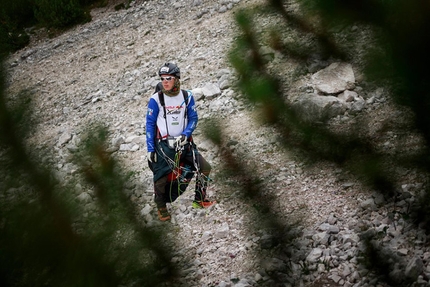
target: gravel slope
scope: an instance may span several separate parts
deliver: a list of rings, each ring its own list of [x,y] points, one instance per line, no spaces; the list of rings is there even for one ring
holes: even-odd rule
[[[233,153],[247,154],[245,160],[252,168],[251,178],[259,176],[265,189],[261,194],[277,198],[273,204],[278,219],[285,223],[285,234],[297,233],[302,235],[289,246],[272,249],[276,245],[272,240],[271,231],[253,227],[259,206],[239,198],[240,187],[235,186],[234,181],[223,181],[222,153],[203,136],[199,126],[194,139],[214,168],[209,194],[220,202],[208,211],[191,210],[192,192],[188,192],[170,207],[174,216],[171,223],[161,224],[155,219],[155,211],[152,199],[151,173],[146,166],[146,151],[144,136],[146,104],[157,81],[156,69],[166,61],[177,61],[183,75],[182,86],[189,89],[201,88],[208,83],[218,83],[222,76],[235,77],[224,57],[233,41],[234,31],[233,17],[235,9],[263,2],[258,0],[238,1],[183,0],[179,1],[134,1],[129,9],[115,12],[111,6],[96,9],[92,12],[93,20],[51,39],[43,37],[43,32],[36,31],[30,46],[12,55],[9,60],[9,89],[14,92],[24,88],[32,89],[35,110],[38,121],[36,131],[28,141],[54,149],[58,174],[70,179],[76,171],[68,159],[69,152],[79,141],[82,130],[96,120],[107,124],[111,133],[111,145],[120,149],[113,154],[137,175],[130,184],[130,196],[142,211],[140,215],[146,224],[169,228],[171,240],[180,246],[172,260],[182,267],[183,277],[178,279],[178,286],[278,286],[268,276],[273,274],[288,286],[330,286],[376,286],[365,270],[357,264],[359,243],[356,237],[361,225],[370,222],[378,229],[383,223],[391,228],[390,222],[385,220],[391,207],[376,209],[363,204],[378,197],[346,172],[331,163],[304,164],[294,153],[282,149],[277,142],[276,133],[272,128],[259,124],[254,108],[240,102],[232,90],[228,88],[222,89],[222,94],[214,99],[203,98],[198,101],[199,114],[202,120],[215,116],[222,117]],[[323,251],[315,261],[307,256],[318,248]],[[420,274],[427,274],[424,248],[420,257],[424,264]],[[403,183],[415,186],[420,178],[407,178]],[[416,252],[410,251],[405,260],[413,259]],[[379,105],[374,111],[384,111],[385,105]],[[329,235],[327,241],[323,240],[321,233]],[[261,262],[257,254],[263,254],[265,259]],[[91,195],[91,191],[82,191],[77,196],[87,193]],[[287,272],[288,267],[294,271],[294,275]],[[131,146],[121,148],[117,143]],[[329,266],[324,266],[325,258]]]

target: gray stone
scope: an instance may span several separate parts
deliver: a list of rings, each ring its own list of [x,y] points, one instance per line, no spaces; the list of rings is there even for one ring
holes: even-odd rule
[[[356,114],[360,112],[365,108],[366,104],[366,103],[362,98],[358,98],[353,102],[352,102],[350,107],[349,109],[349,113],[352,114]]]
[[[285,270],[286,264],[281,260],[277,258],[271,258],[263,261],[262,266],[266,272],[273,272],[278,271]]]
[[[311,263],[315,263],[321,258],[323,250],[319,248],[315,248],[311,250],[311,251],[306,258],[306,262],[307,261]]]
[[[215,237],[219,239],[227,237],[229,233],[229,225],[226,223],[224,223],[217,231],[216,229],[215,236]]]
[[[359,236],[356,234],[343,234],[342,238],[342,242],[345,244],[347,243],[351,243],[353,245],[357,244],[359,241]]]
[[[322,93],[327,94],[336,94],[352,88],[354,87],[355,80],[354,73],[350,64],[346,63],[341,63],[337,62],[339,63],[334,63],[312,75],[311,79],[315,89]]]
[[[409,262],[407,266],[406,265],[405,274],[406,276],[411,279],[416,280],[419,274],[420,275],[422,273],[424,266],[422,261],[421,258],[417,257],[413,257]]]
[[[92,197],[86,192],[82,192],[81,194],[77,196],[77,198],[80,202],[87,203],[91,202],[92,201]]]
[[[335,225],[337,223],[337,219],[336,216],[335,216],[332,214],[331,213],[327,220],[327,224],[328,223],[331,225]]]
[[[212,99],[220,95],[221,93],[219,86],[213,83],[206,83],[201,90],[206,99]]]
[[[339,282],[342,278],[336,274],[332,274],[331,276],[330,274],[328,278],[332,279],[335,283],[339,283]]]
[[[314,94],[304,94],[299,97],[297,101],[293,103],[293,107],[300,115],[304,121],[309,122],[323,122],[329,119],[342,114],[346,111],[347,107],[343,102],[336,97],[332,96],[321,96]]]
[[[316,244],[321,245],[328,245],[328,243],[330,236],[327,232],[319,232],[321,233],[314,234],[312,237],[313,240]]]
[[[376,205],[375,204],[374,199],[371,198],[366,200],[362,202],[361,201],[360,207],[363,209],[367,209],[374,210],[376,209]]]
[[[121,144],[125,143],[125,140],[123,136],[120,136],[113,138],[111,142],[112,146],[117,147],[119,148]]]
[[[330,225],[327,231],[330,234],[338,234],[339,232],[339,227],[335,225]]]
[[[359,97],[358,96],[356,92],[347,90],[337,96],[339,99],[344,101],[345,102],[353,102],[355,98]]]
[[[68,132],[64,132],[59,138],[58,143],[61,147],[62,146],[66,144],[71,140],[72,140],[72,136],[73,136],[72,134]]]
[[[152,207],[148,204],[146,204],[141,210],[140,212],[141,216],[145,216],[144,217],[152,212]]]

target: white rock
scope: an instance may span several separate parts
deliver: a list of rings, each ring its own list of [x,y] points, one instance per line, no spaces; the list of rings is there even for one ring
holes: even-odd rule
[[[311,250],[311,251],[306,258],[306,262],[307,261],[311,263],[315,263],[321,258],[323,251],[323,250],[319,248],[315,248]]]
[[[91,202],[92,201],[92,197],[86,192],[82,192],[81,194],[77,196],[77,198],[80,202],[87,203]]]
[[[338,93],[354,87],[355,79],[354,73],[351,64],[347,63],[342,63],[338,62],[332,64],[326,68],[312,75],[311,79],[315,89],[325,94],[336,94]]]

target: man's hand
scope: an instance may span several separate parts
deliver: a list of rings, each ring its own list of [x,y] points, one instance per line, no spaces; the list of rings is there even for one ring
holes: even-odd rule
[[[156,152],[148,152],[147,156],[149,161],[153,163],[157,162],[157,156]]]
[[[187,144],[187,137],[184,135],[180,135],[182,136],[178,136],[176,139],[175,144],[177,146],[185,146],[183,145]]]

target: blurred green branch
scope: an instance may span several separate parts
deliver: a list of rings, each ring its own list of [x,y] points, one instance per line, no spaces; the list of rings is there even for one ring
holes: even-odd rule
[[[86,188],[95,190],[95,202],[99,203],[99,207],[88,212],[87,207],[76,201],[74,187],[64,179],[55,177],[51,167],[44,163],[49,155],[44,153],[37,147],[30,147],[26,141],[28,133],[32,130],[31,105],[25,93],[8,97],[5,93],[5,76],[2,67],[0,77],[0,185],[2,189],[0,197],[0,283],[4,286],[116,286],[122,285],[156,286],[162,282],[167,285],[176,275],[175,267],[170,262],[171,247],[159,231],[145,226],[138,220],[135,208],[125,193],[125,177],[120,167],[112,157],[105,152],[106,128],[98,126],[88,130],[87,135],[74,158],[82,173],[75,176],[74,181],[80,181]]]

